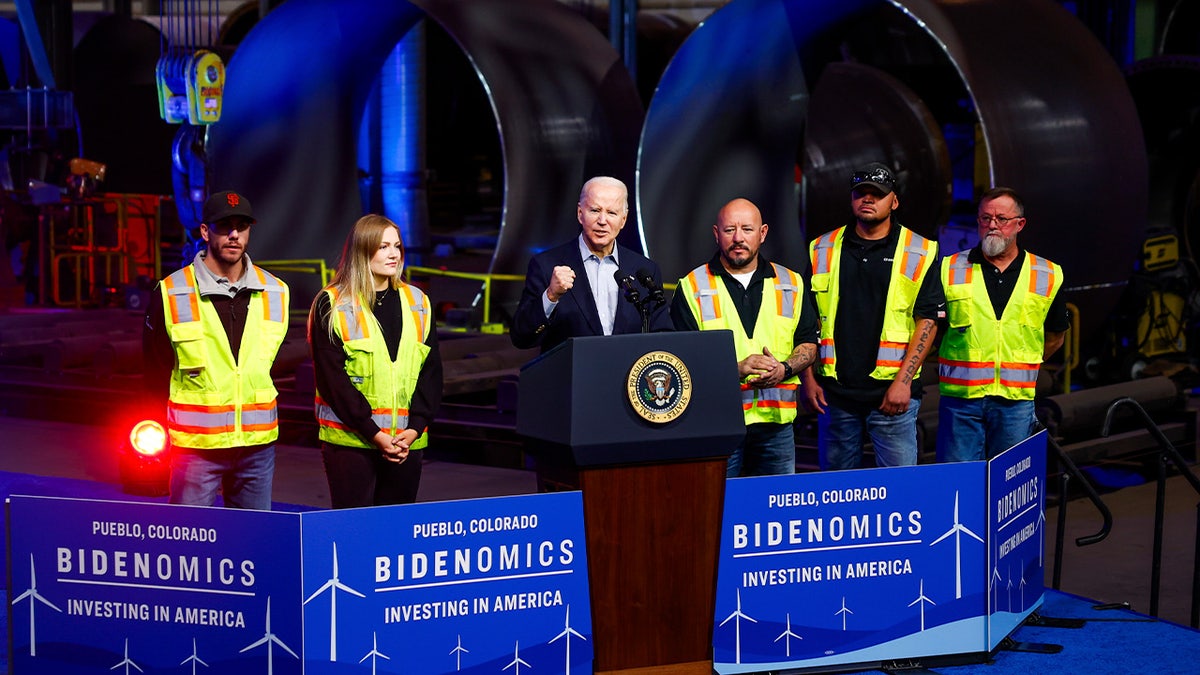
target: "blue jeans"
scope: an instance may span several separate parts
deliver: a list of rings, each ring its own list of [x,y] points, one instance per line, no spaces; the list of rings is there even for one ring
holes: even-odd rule
[[[211,506],[215,503],[218,487],[222,491],[224,505],[232,508],[270,510],[272,502],[272,487],[275,464],[275,446],[270,445],[245,448],[195,449],[175,447],[171,449],[170,495],[169,502],[173,504]]]
[[[747,425],[747,430],[742,444],[731,453],[727,465],[727,477],[790,474],[795,474],[795,445],[793,425],[789,423],[780,424],[770,423],[755,423]]]
[[[858,469],[862,462],[864,440],[867,435],[873,443],[877,467],[916,465],[918,453],[916,421],[921,401],[917,399],[910,399],[909,407],[903,414],[893,416],[885,415],[873,406],[864,406],[862,410],[850,410],[828,404],[826,413],[818,415],[818,441],[820,468],[824,470]]]
[[[939,400],[939,417],[937,441],[937,462],[981,460],[995,456],[1029,437],[1033,432],[1036,420],[1034,400],[1010,400],[995,396],[970,399],[942,395]]]

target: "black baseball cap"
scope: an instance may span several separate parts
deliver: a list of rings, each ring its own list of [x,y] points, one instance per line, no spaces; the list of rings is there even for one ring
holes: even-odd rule
[[[212,224],[233,216],[241,216],[249,219],[251,223],[256,223],[249,200],[239,193],[232,191],[224,191],[213,194],[205,201],[202,212],[202,222],[206,224]]]
[[[894,191],[896,181],[891,169],[882,163],[875,162],[856,169],[851,176],[851,189],[853,190],[865,185],[874,187],[885,195]]]

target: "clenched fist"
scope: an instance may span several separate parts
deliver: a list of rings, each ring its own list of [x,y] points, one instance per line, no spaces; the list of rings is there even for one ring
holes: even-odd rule
[[[547,290],[547,296],[551,302],[558,302],[562,295],[563,295],[572,288],[575,278],[575,272],[571,267],[563,265],[554,267],[549,286]]]

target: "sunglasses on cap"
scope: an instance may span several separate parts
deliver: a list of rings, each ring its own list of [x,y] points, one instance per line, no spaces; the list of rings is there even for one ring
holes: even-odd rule
[[[883,168],[877,168],[870,171],[860,171],[852,174],[852,184],[857,185],[866,182],[878,183],[889,186],[894,185],[894,179],[891,173],[887,170]]]

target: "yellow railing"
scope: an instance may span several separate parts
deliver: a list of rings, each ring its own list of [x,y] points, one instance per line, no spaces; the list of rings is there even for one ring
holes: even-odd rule
[[[263,261],[255,260],[254,263],[259,266],[274,271],[281,272],[304,273],[316,274],[320,277],[322,287],[328,284],[332,278],[334,270],[327,267],[325,260],[321,259],[295,259],[291,260],[271,260]]]
[[[1071,371],[1079,365],[1080,353],[1080,321],[1078,308],[1072,303],[1067,302],[1066,307],[1068,312],[1070,324],[1063,348],[1064,371],[1062,379],[1064,393],[1071,393]]]
[[[524,282],[524,275],[476,273],[463,272],[416,266],[405,266],[405,279],[410,281],[413,274],[433,276],[440,276],[480,281],[482,283],[483,305],[482,323],[486,326],[492,323],[490,319],[491,291],[492,283],[496,281],[509,282]]]

